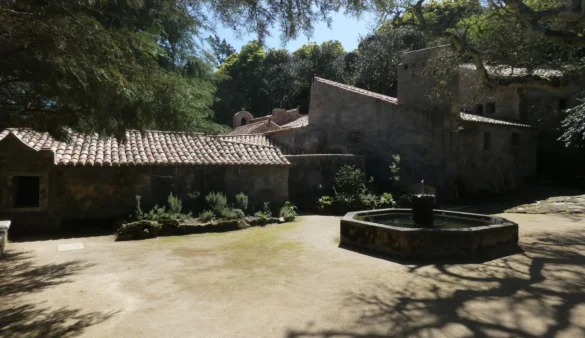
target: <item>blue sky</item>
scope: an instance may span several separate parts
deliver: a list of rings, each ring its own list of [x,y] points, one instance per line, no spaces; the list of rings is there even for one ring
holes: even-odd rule
[[[371,17],[365,16],[359,19],[348,17],[341,13],[338,13],[332,16],[333,21],[329,29],[324,21],[316,24],[313,35],[309,40],[306,36],[302,36],[295,40],[288,42],[284,47],[290,51],[294,51],[303,45],[312,42],[320,43],[331,40],[339,40],[346,51],[350,51],[356,48],[359,42],[359,37],[367,35],[373,30],[374,21]],[[219,26],[216,30],[220,38],[224,38],[239,52],[242,46],[248,42],[257,38],[253,35],[245,35],[240,38],[237,37],[233,30]],[[266,46],[270,48],[283,48],[278,29],[274,29],[271,33],[271,37],[267,38],[266,42]]]

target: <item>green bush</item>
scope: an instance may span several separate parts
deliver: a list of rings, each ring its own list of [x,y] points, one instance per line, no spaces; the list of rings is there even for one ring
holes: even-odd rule
[[[410,194],[404,194],[399,197],[396,202],[397,205],[402,208],[407,208],[412,207],[412,194],[408,193]]]
[[[236,202],[237,207],[245,212],[248,208],[248,196],[246,195],[242,192],[241,192],[235,196]]]
[[[203,222],[207,222],[211,221],[215,219],[215,214],[213,211],[209,210],[204,210],[206,211],[201,212],[198,218],[199,221]]]
[[[162,225],[155,221],[143,220],[134,222],[125,224],[116,231],[116,236],[117,240],[128,240],[150,238],[157,237],[161,230]]]
[[[269,202],[264,202],[264,206],[262,211],[258,211],[253,215],[259,219],[260,224],[266,224],[272,217],[272,213],[270,207]]]
[[[380,198],[380,207],[385,208],[392,208],[396,206],[396,202],[394,201],[393,196],[391,193],[383,193]]]
[[[168,196],[167,200],[168,208],[169,208],[168,212],[171,214],[180,214],[182,210],[182,202],[178,197],[174,196],[172,192]]]
[[[220,216],[223,211],[227,208],[227,199],[225,195],[225,194],[218,192],[210,192],[206,197],[206,201],[208,205],[215,214],[216,216]]]
[[[318,209],[323,212],[331,212],[333,208],[335,201],[334,197],[328,196],[323,196],[318,199],[317,203],[318,205]]]
[[[364,194],[360,194],[360,207],[362,207],[366,209],[377,209],[380,204],[380,198],[374,194],[370,193],[366,193]]]
[[[244,218],[245,216],[244,212],[240,209],[235,209],[225,208],[222,212],[221,216],[222,218],[227,220],[238,219]]]
[[[288,201],[287,201],[280,210],[279,215],[280,217],[284,218],[285,221],[290,222],[294,221],[298,215],[296,211],[297,207],[293,205]]]

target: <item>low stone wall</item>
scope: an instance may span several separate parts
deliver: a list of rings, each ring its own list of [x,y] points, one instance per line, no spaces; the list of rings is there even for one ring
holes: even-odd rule
[[[404,228],[391,226],[355,219],[356,216],[370,215],[372,213],[385,213],[394,212],[403,213],[411,211],[406,209],[388,209],[362,212],[351,212],[345,215],[340,222],[340,245],[353,247],[404,258],[449,258],[472,259],[497,256],[518,249],[518,225],[506,219],[484,215],[470,214],[436,210],[435,213],[439,213],[470,217],[492,221],[493,225],[454,229],[448,229]]]
[[[8,233],[10,226],[11,222],[9,221],[0,221],[0,258],[2,257],[6,248],[6,246],[8,238]]]
[[[317,199],[324,195],[333,195],[332,188],[335,176],[339,169],[345,165],[352,165],[365,171],[365,163],[364,158],[360,156],[341,154],[312,154],[310,155],[290,155],[286,157],[291,164],[288,178],[289,198],[294,204],[304,209],[312,209],[315,205]]]

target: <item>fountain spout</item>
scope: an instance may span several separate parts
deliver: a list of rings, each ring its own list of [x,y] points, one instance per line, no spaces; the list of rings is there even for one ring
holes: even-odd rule
[[[421,193],[413,196],[412,200],[412,204],[413,220],[416,225],[423,227],[432,227],[434,219],[433,214],[433,209],[435,202],[435,196],[431,194],[425,194],[424,185],[424,179],[421,182]]]

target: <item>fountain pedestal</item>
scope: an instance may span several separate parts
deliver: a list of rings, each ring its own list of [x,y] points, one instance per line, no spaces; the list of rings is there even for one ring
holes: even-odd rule
[[[421,194],[417,195],[413,195],[412,200],[412,206],[413,220],[415,224],[421,227],[432,227],[434,219],[433,214],[433,209],[435,202],[435,196],[430,194]]]

